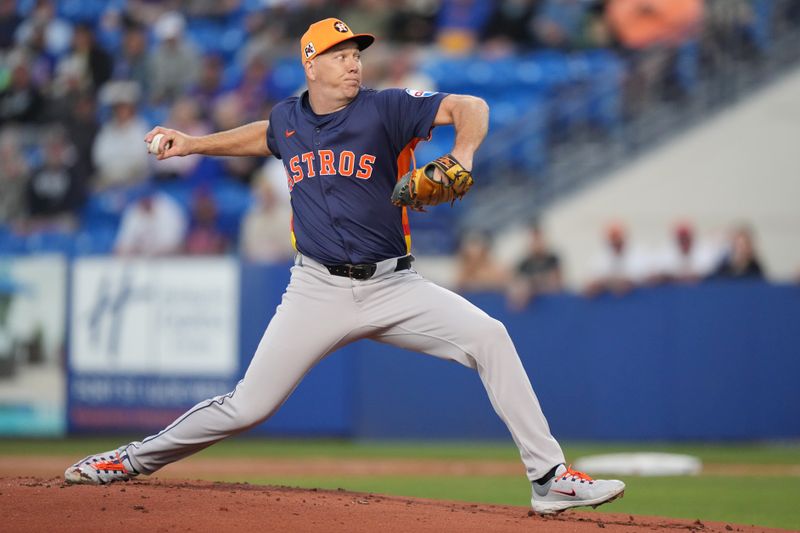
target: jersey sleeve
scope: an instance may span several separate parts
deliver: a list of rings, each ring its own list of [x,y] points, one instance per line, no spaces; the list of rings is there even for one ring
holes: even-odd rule
[[[269,123],[267,128],[266,135],[266,140],[267,146],[272,154],[278,159],[281,159],[280,151],[274,135],[274,132],[272,115],[270,115]]]
[[[428,139],[433,127],[433,122],[442,100],[446,97],[447,93],[420,91],[409,89],[387,89],[377,93],[375,101],[378,108],[378,113],[383,119],[388,133],[396,149],[400,150],[414,138]]]

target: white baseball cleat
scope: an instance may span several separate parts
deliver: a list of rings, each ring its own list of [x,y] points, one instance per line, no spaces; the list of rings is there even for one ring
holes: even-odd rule
[[[88,456],[68,468],[64,474],[66,482],[71,483],[90,484],[101,485],[119,481],[126,481],[138,475],[131,465],[126,451],[127,445],[114,450],[96,455]]]
[[[554,477],[544,484],[532,483],[533,490],[531,503],[533,511],[539,514],[555,514],[570,508],[585,506],[596,507],[622,497],[624,493],[625,485],[621,480],[596,480],[581,472],[566,467],[562,464],[556,470]]]

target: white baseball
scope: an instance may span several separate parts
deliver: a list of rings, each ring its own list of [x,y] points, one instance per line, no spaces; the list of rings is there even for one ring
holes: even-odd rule
[[[153,154],[158,154],[159,152],[160,144],[165,134],[157,133],[152,139],[148,147],[148,151]]]

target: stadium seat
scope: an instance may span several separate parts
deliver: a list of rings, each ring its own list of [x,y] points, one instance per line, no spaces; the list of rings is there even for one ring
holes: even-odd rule
[[[0,224],[0,255],[5,255],[20,254],[26,252],[26,238],[18,234],[6,226]]]
[[[57,253],[71,256],[74,252],[75,239],[74,235],[70,233],[51,231],[41,231],[28,236],[26,243],[26,251],[32,254],[53,253]]]
[[[92,225],[83,229],[76,235],[75,240],[74,253],[77,256],[90,255],[107,255],[112,253],[118,229],[115,225]]]
[[[268,87],[269,93],[273,99],[278,100],[294,95],[299,89],[305,85],[305,74],[303,68],[295,58],[285,58],[280,60],[276,61],[269,76]]]

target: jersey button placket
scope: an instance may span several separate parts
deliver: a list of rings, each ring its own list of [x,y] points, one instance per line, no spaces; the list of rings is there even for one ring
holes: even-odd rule
[[[313,141],[315,146],[320,146],[321,142],[320,141],[320,136],[321,128],[317,127],[313,136]]]

